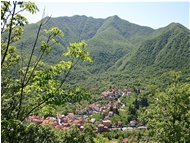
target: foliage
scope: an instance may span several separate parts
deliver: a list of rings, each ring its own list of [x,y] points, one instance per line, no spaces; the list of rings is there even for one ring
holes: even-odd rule
[[[189,116],[190,110],[189,102],[190,92],[190,83],[178,84],[174,83],[176,84],[171,84],[165,91],[161,91],[157,93],[152,104],[148,107],[145,113],[141,118],[146,121],[149,129],[150,135],[154,141],[163,142],[189,142],[189,138],[190,132],[189,128],[190,126]]]
[[[104,135],[98,134],[96,138],[94,138],[94,143],[109,143],[109,140],[106,138],[102,136]]]
[[[33,143],[38,142],[51,143],[55,143],[58,141],[58,137],[55,132],[53,128],[49,126],[43,126],[32,123],[24,123],[18,120],[8,120],[10,121],[3,120],[1,126],[2,124],[2,136],[1,141],[4,143],[17,142],[22,143],[29,142]],[[15,136],[16,132],[18,134]],[[13,137],[14,134],[14,139]]]
[[[66,143],[83,143],[85,142],[90,143],[94,143],[94,140],[92,140],[96,137],[95,128],[92,124],[85,124],[84,127],[83,131],[80,131],[78,127],[75,125],[74,125],[67,131],[63,134],[61,138],[61,142]]]
[[[76,143],[82,143],[82,137],[80,133],[80,131],[77,126],[73,126],[68,130],[70,131],[65,132],[64,136],[62,138],[62,142],[67,143],[71,143],[69,142]]]
[[[117,16],[113,16],[106,19],[96,19],[84,16],[79,16],[55,18],[46,17],[35,24],[26,25],[29,21],[20,13],[27,11],[33,14],[39,10],[33,2],[11,2],[1,1],[1,57],[2,79],[1,84],[2,116],[2,141],[11,143],[16,142],[81,142],[108,142],[107,138],[112,139],[120,139],[130,136],[133,142],[137,137],[140,141],[142,134],[137,131],[132,133],[119,131],[107,132],[103,136],[99,134],[97,135],[92,125],[86,125],[82,132],[74,125],[70,130],[61,132],[48,126],[41,126],[24,121],[31,114],[37,114],[45,116],[50,114],[54,114],[59,111],[60,113],[77,112],[85,107],[88,103],[83,100],[90,100],[90,93],[85,90],[89,89],[95,94],[91,102],[100,100],[99,93],[113,85],[120,88],[125,88],[132,87],[136,93],[129,96],[125,96],[121,98],[126,107],[118,114],[111,119],[114,124],[119,120],[126,124],[131,120],[136,119],[139,114],[136,110],[141,110],[141,115],[145,111],[142,122],[148,124],[151,140],[162,142],[189,142],[189,84],[182,84],[182,82],[189,82],[188,76],[190,71],[189,58],[190,52],[189,47],[189,30],[179,24],[172,23],[166,27],[156,30],[130,23],[121,19]],[[147,87],[146,94],[140,94],[136,91],[141,87]],[[99,114],[95,114],[91,117],[95,117],[98,121],[103,116]],[[80,39],[85,39],[92,48],[88,50],[86,42]],[[91,62],[95,61],[91,64],[83,63],[83,61]],[[84,105],[78,105],[79,100]],[[146,110],[145,109],[150,103],[150,107]],[[89,56],[89,51],[94,59]],[[106,103],[103,100],[101,104]],[[164,86],[168,86],[167,90]]]
[[[13,136],[14,132],[17,132],[18,133],[16,137],[13,139],[15,139],[14,142],[17,141],[21,143],[29,142],[33,143],[37,142],[52,143],[85,143],[95,143],[95,141],[104,140],[106,139],[104,138],[103,138],[99,135],[96,139],[95,127],[91,124],[85,124],[84,127],[83,131],[79,130],[79,128],[78,127],[74,125],[69,129],[66,130],[56,129],[51,126],[44,125],[40,125],[28,122],[27,123],[23,123],[17,120],[17,121],[10,122],[4,121],[2,123],[3,127],[6,127],[9,131],[5,133],[6,132],[3,132],[2,137],[2,142],[6,143],[11,142],[13,142],[12,134]],[[11,130],[12,127],[16,127],[16,130]],[[7,130],[2,130],[5,131]]]
[[[179,81],[182,75],[181,71],[176,72],[178,71],[172,71],[174,70],[167,72],[162,74],[161,77],[161,78],[166,81],[164,81],[165,83],[168,82],[168,84],[172,84],[171,83]]]
[[[92,116],[93,119],[94,117],[97,121],[101,121],[99,120],[103,119],[103,115],[100,113],[94,113]]]
[[[71,88],[65,85],[66,80],[70,74],[72,69],[76,66],[79,61],[92,61],[88,52],[84,51],[87,45],[84,41],[76,43],[71,43],[64,55],[70,57],[68,61],[62,60],[57,63],[49,66],[42,62],[42,58],[48,56],[52,50],[52,46],[60,44],[59,40],[64,34],[60,29],[54,26],[47,29],[42,29],[49,21],[49,19],[42,19],[37,27],[37,30],[34,42],[29,45],[32,50],[28,53],[28,58],[24,59],[22,47],[20,52],[15,46],[15,42],[22,41],[21,37],[24,25],[27,24],[27,19],[19,13],[26,10],[33,14],[38,10],[37,6],[32,2],[6,2],[6,1],[2,3],[1,15],[2,21],[1,34],[3,35],[1,42],[2,47],[1,52],[2,60],[1,58],[2,76],[1,87],[2,113],[2,134],[4,142],[20,142],[24,141],[25,136],[31,138],[26,132],[34,130],[33,125],[28,127],[26,122],[25,124],[25,118],[32,114],[40,114],[45,115],[55,113],[56,105],[62,105],[68,102],[73,103],[89,99],[90,96],[85,89],[78,87],[73,87]],[[36,135],[39,136],[39,140],[32,140],[32,142],[56,142],[53,131],[51,134],[51,130],[47,131],[48,136],[40,139],[41,133],[41,128],[45,133],[47,128],[36,127]],[[46,37],[42,40],[39,40],[39,36],[43,33]]]
[[[125,64],[125,68],[135,68],[140,66],[146,69],[147,67],[148,66],[153,67],[157,67],[165,69],[177,69],[184,70],[188,62],[189,64],[189,58],[187,58],[190,53],[189,46],[189,30],[182,26],[183,25],[175,24],[171,24],[163,29],[159,29],[151,34],[150,35],[149,39],[144,41],[135,52],[133,56],[127,61],[124,61],[123,64]],[[156,69],[155,72],[157,72]],[[185,69],[188,70],[190,69]]]
[[[84,127],[84,129],[82,133],[83,135],[83,142],[94,143],[94,139],[96,136],[96,129],[94,125],[92,124],[85,124]]]
[[[58,26],[64,33],[65,38],[59,38],[60,45],[54,45],[50,54],[50,57],[44,57],[43,62],[49,65],[54,64],[61,60],[65,59],[62,53],[66,47],[71,46],[70,42],[79,41],[84,38],[91,48],[87,50],[86,54],[90,52],[94,62],[92,64],[80,63],[73,71],[73,75],[69,77],[69,82],[74,85],[79,85],[86,88],[87,87],[95,92],[103,90],[102,88],[115,84],[122,86],[129,84],[134,84],[134,83],[147,85],[160,84],[160,82],[157,77],[170,70],[178,70],[182,71],[185,77],[190,71],[188,54],[189,56],[189,30],[181,25],[176,23],[173,23],[163,28],[155,30],[148,27],[140,26],[129,22],[122,19],[117,16],[112,16],[105,19],[96,19],[91,17],[81,16],[75,16],[71,17],[66,17],[52,18],[43,28],[49,28],[52,26]],[[28,39],[33,39],[35,35],[27,33],[34,31],[39,24],[39,21],[38,23],[27,25],[24,31],[24,35],[21,41],[16,43],[20,48],[22,42],[28,45],[31,41]],[[23,53],[27,54],[28,48],[23,49]],[[39,37],[43,40],[47,35],[43,35]]]

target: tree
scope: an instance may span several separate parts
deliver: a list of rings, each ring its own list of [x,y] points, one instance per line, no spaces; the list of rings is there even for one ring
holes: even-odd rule
[[[84,127],[83,131],[80,131],[78,127],[75,125],[74,125],[62,135],[61,139],[62,141],[60,142],[67,143],[94,143],[94,138],[96,137],[95,128],[93,124],[85,124]]]
[[[47,126],[38,125],[30,122],[24,123],[20,121],[18,121],[10,122],[10,120],[8,121],[3,121],[1,125],[2,125],[2,133],[1,140],[3,143],[7,143],[13,141],[10,139],[14,138],[14,142],[24,143],[28,142],[33,143],[39,142],[48,143],[58,143],[60,138],[59,137],[55,130],[53,127],[49,126],[45,125]],[[16,126],[16,128],[17,129],[13,130],[10,129],[14,127],[12,126]],[[17,133],[14,137],[12,136],[14,131],[16,133]],[[5,126],[8,129],[4,129]]]
[[[96,136],[96,129],[94,125],[92,124],[85,124],[84,127],[84,129],[82,133],[83,135],[83,142],[90,143],[94,143],[94,139]]]
[[[167,84],[171,84],[175,82],[179,82],[182,76],[182,72],[180,71],[175,71],[174,70],[167,72],[163,73],[160,77],[161,77],[161,81],[162,79],[164,83]]]
[[[79,129],[76,125],[74,125],[66,132],[65,133],[62,137],[62,142],[65,143],[72,143],[70,142],[75,143],[82,143],[83,141],[83,135],[82,137]]]
[[[104,135],[98,134],[96,138],[94,138],[94,142],[97,143],[109,143],[110,141],[106,138],[102,136]]]
[[[177,142],[190,142],[190,118],[189,120],[190,114],[190,84],[188,83],[172,83],[165,91],[161,91],[157,93],[152,104],[148,107],[144,114],[140,117],[145,121],[146,121],[149,131],[149,135],[153,141],[160,142],[170,143]]]
[[[1,89],[2,111],[2,128],[3,142],[22,142],[19,137],[24,129],[30,128],[30,126],[25,126],[25,118],[32,114],[38,114],[42,107],[56,107],[53,105],[60,105],[69,102],[73,103],[85,99],[89,99],[89,93],[79,87],[67,88],[64,85],[73,68],[81,61],[87,61],[92,62],[88,52],[84,51],[87,45],[84,41],[77,43],[71,43],[64,54],[68,58],[67,62],[63,60],[56,64],[52,65],[47,65],[42,62],[42,58],[50,53],[55,44],[59,44],[58,38],[62,38],[64,36],[63,32],[56,27],[52,27],[48,29],[44,29],[45,25],[47,25],[50,18],[43,18],[39,23],[34,43],[31,44],[31,53],[29,53],[29,58],[23,59],[22,47],[20,51],[15,46],[17,41],[21,40],[24,25],[28,23],[27,19],[21,14],[23,11],[27,11],[33,14],[37,12],[38,9],[34,2],[19,2],[15,1],[11,2],[1,1],[1,32],[2,36],[1,43],[1,62],[2,74]],[[39,38],[41,34],[46,35],[44,39],[39,42]],[[37,55],[35,55],[35,51],[39,51]],[[62,78],[60,80],[60,74]]]

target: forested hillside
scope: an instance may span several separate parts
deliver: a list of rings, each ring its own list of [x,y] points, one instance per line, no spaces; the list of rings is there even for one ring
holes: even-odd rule
[[[126,85],[126,78],[128,84],[136,82],[135,83],[146,85],[151,75],[153,82],[159,82],[157,77],[162,75],[164,73],[173,70],[182,71],[185,79],[190,71],[190,59],[188,55],[190,55],[190,45],[189,30],[180,24],[178,23],[172,23],[165,27],[156,30],[152,28],[131,23],[116,16],[111,16],[105,19],[96,19],[92,17],[82,16],[77,15],[72,17],[58,17],[49,19],[48,23],[43,26],[42,29],[51,27],[52,26],[58,26],[64,33],[64,38],[58,37],[59,42],[60,44],[53,47],[50,54],[42,59],[48,65],[53,64],[65,58],[62,54],[71,42],[85,40],[88,45],[88,51],[93,59],[93,63],[80,63],[75,69],[69,77],[69,81],[74,85],[79,85],[83,87],[93,88],[96,91],[100,91],[105,87],[116,84],[122,86]],[[22,40],[17,42],[18,48],[22,48],[27,60],[27,55],[31,50],[26,46],[33,42],[29,39],[34,39],[35,34],[28,34],[36,32],[36,27],[40,24],[39,23],[31,24],[25,26]],[[44,39],[45,35],[42,34],[39,38],[39,41]],[[94,82],[95,79],[98,82]],[[48,19],[49,17],[43,18]],[[37,55],[37,50],[35,55]]]
[[[53,26],[53,25],[59,27],[64,33],[64,38],[59,38],[60,45],[54,48],[53,49],[51,55],[43,60],[47,63],[56,63],[60,59],[64,57],[61,54],[70,42],[85,40],[90,48],[89,51],[94,61],[92,64],[85,66],[85,69],[80,69],[92,74],[97,73],[102,73],[106,71],[126,71],[129,69],[133,69],[138,70],[138,67],[146,68],[147,66],[163,68],[168,70],[171,69],[186,70],[189,65],[189,60],[188,55],[190,54],[189,45],[189,30],[183,26],[177,23],[173,23],[165,27],[155,30],[151,28],[134,24],[122,19],[117,16],[112,16],[105,19],[96,19],[91,17],[81,16],[77,16],[70,17],[65,17],[51,18],[47,24],[42,28],[47,28]],[[35,33],[35,27],[37,27],[38,23],[34,24],[30,24],[25,27],[23,38],[17,45],[21,45],[22,42],[25,45],[29,44],[33,41],[28,40],[33,38],[34,35],[28,33]],[[23,50],[29,51],[26,45]],[[42,34],[41,39],[45,38]],[[48,17],[44,18],[48,20]]]
[[[147,39],[148,39],[141,44],[138,49],[130,59],[126,60],[119,61],[122,62],[120,69],[121,68],[128,68],[138,66],[142,66],[144,67],[149,66],[153,66],[161,68],[174,69],[184,69],[182,70],[188,69],[190,63],[190,59],[188,57],[190,53],[190,48],[189,50],[190,44],[190,40],[189,42],[190,37],[190,33],[188,29],[181,25],[176,23],[173,23],[162,29],[159,29],[152,33],[150,35]]]
[[[143,143],[148,142],[171,143],[186,143],[190,142],[190,108],[189,104],[190,100],[190,30],[178,23],[172,23],[165,27],[156,29],[131,23],[115,15],[104,19],[98,19],[91,17],[77,15],[70,17],[60,17],[54,18],[48,17],[44,17],[37,23],[29,24],[26,17],[21,14],[25,11],[34,14],[39,10],[34,2],[1,1],[1,8],[1,114],[1,141],[4,143],[23,143],[30,142],[34,143],[38,142],[49,143],[121,143],[135,142]]]

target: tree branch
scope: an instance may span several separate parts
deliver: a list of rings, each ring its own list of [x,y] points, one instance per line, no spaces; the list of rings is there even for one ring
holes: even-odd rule
[[[24,11],[25,10],[27,9],[25,8],[21,9],[20,11],[16,12],[16,14],[15,15],[19,13]]]
[[[47,19],[44,23],[43,20],[45,13],[45,8],[42,15],[42,17],[37,33],[36,37],[32,50],[29,60],[26,70],[26,71],[23,78],[21,85],[21,91],[19,103],[19,108],[17,114],[17,118],[18,120],[21,109],[23,97],[24,88],[28,83],[30,81],[30,77],[31,78],[33,73],[39,62],[43,55],[43,53],[41,56],[37,63],[37,64],[35,64],[31,75],[30,75],[28,80],[27,81],[26,78],[28,73],[31,62],[34,52],[34,51],[36,47],[36,46],[39,36],[42,26],[46,24],[49,20],[51,18]],[[50,38],[49,36],[48,40],[48,42]],[[25,82],[26,79],[26,83]]]
[[[11,17],[11,11],[8,16],[7,14],[7,16],[4,21],[3,27],[1,29],[1,34],[5,33],[4,32],[4,29],[7,23],[7,21],[9,17],[10,15]]]
[[[1,16],[1,21],[2,19],[4,22],[3,27],[1,29],[1,35],[3,33],[5,26],[7,22],[8,18],[11,14],[10,10],[9,9],[10,14],[5,18],[4,19],[4,17],[6,13],[7,10],[8,12],[9,6],[9,5],[7,5],[4,10],[5,11]],[[8,3],[10,4],[10,2]],[[5,3],[5,2],[4,1],[4,3]],[[5,21],[4,20],[5,19]]]
[[[28,78],[25,84],[24,83],[24,87],[28,84],[34,72],[37,67],[45,52],[45,49],[40,56],[36,61],[33,68],[31,73]],[[47,43],[49,43],[51,36],[51,34],[48,38]]]
[[[31,62],[34,52],[34,51],[36,47],[36,46],[39,36],[43,23],[41,19],[41,22],[38,29],[35,41],[30,55],[29,61],[27,66],[26,71],[23,78],[21,85],[21,93],[19,103],[19,107],[17,115],[17,120],[19,117],[19,113],[20,115],[21,108],[23,97],[23,93],[25,85],[25,80],[28,73],[28,72]]]
[[[37,105],[31,109],[21,121],[24,121],[27,116],[28,116],[34,111],[49,100],[50,98],[51,100],[52,96],[50,96],[48,97],[42,101]],[[79,59],[78,58],[76,62],[75,63],[75,65],[74,63],[68,71],[61,83],[60,85],[55,91],[54,95],[57,93],[62,86],[64,82],[65,82],[71,71],[76,65],[79,61]]]
[[[13,12],[11,18],[9,30],[8,40],[7,45],[5,50],[5,54],[4,52],[3,57],[1,61],[1,66],[3,66],[3,64],[7,55],[10,43],[11,39],[12,29],[13,23],[13,19],[15,14],[16,6],[17,3],[15,2],[16,3],[12,2],[14,3]]]

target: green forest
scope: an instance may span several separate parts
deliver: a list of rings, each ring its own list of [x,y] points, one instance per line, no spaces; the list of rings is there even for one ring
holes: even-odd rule
[[[122,19],[116,15],[105,18],[96,18],[76,15],[71,17],[45,17],[45,9],[41,20],[36,23],[30,24],[24,14],[26,12],[37,16],[39,10],[35,2],[10,1],[1,1],[1,142],[4,143],[190,143],[190,137],[190,30],[179,23],[172,23],[165,27],[155,29],[145,26],[141,26]]]

